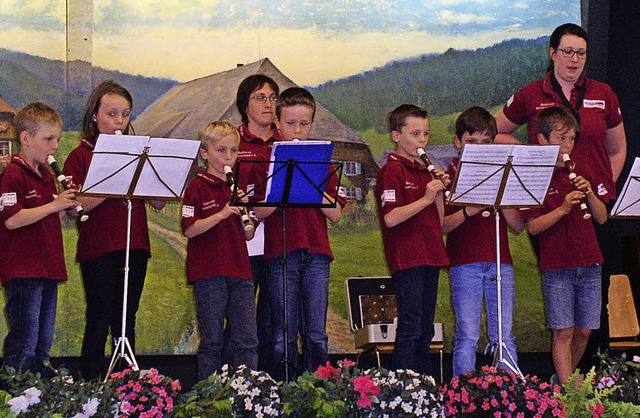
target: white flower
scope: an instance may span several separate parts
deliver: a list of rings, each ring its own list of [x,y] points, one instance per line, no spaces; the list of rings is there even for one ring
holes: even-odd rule
[[[39,398],[42,393],[41,391],[34,387],[32,387],[27,389],[23,392],[26,397],[29,401],[29,405],[31,405],[40,402]]]
[[[18,415],[22,413],[22,412],[26,412],[31,404],[26,396],[22,395],[14,398],[8,401],[11,411],[14,415]]]
[[[100,399],[98,398],[91,398],[88,402],[83,405],[82,408],[83,413],[86,417],[90,417],[97,413],[98,407],[100,403]]]
[[[640,363],[640,356],[635,355],[633,358],[633,362]]]

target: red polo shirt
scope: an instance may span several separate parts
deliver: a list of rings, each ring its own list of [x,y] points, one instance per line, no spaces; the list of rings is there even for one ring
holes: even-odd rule
[[[40,165],[40,175],[34,171],[20,155],[16,154],[0,177],[0,244],[0,281],[4,284],[14,278],[44,278],[60,281],[67,281],[67,276],[64,257],[64,249],[59,213],[54,213],[30,225],[11,230],[6,228],[5,221],[23,209],[35,208],[52,202],[57,194],[54,177],[48,169]]]
[[[483,217],[481,212],[466,220],[455,229],[447,234],[446,247],[451,266],[455,266],[479,262],[496,263],[496,224],[494,211],[490,210],[491,216]],[[505,219],[501,214],[500,221],[500,246],[501,264],[513,264],[508,243],[508,226]],[[447,172],[452,180],[455,178],[459,159],[455,158],[448,167]],[[450,215],[463,209],[459,206],[454,206],[446,205],[445,214]]]
[[[253,279],[244,233],[240,217],[236,216],[231,216],[217,224],[207,231],[188,240],[186,266],[188,283],[220,276],[248,279]],[[186,190],[183,200],[181,225],[183,231],[198,220],[206,218],[215,214],[222,210],[231,199],[231,191],[227,183],[204,171],[199,171]]]
[[[433,179],[425,166],[394,153],[389,156],[388,161],[378,174],[375,192],[378,207],[385,254],[390,271],[392,275],[398,270],[425,265],[436,266],[445,266],[449,264],[442,235],[442,227],[439,215],[435,204],[431,204],[414,216],[396,226],[390,228],[384,225],[384,216],[395,208],[404,206],[424,197],[426,190],[426,184]]]
[[[247,126],[243,124],[238,128],[241,138],[238,155],[238,161],[264,161],[265,163],[261,164],[248,162],[238,164],[239,170],[238,177],[239,184],[246,185],[253,165],[257,165],[266,172],[268,168],[274,141],[280,141],[280,134],[278,130],[275,130],[274,135],[269,140],[265,141],[261,138],[256,136],[250,132]]]
[[[583,219],[583,214],[578,205],[574,205],[571,212],[562,218],[548,229],[539,234],[540,244],[540,271],[581,267],[589,266],[603,261],[593,224],[593,219]],[[522,218],[526,221],[550,212],[562,204],[567,193],[575,189],[569,177],[569,172],[563,167],[557,167],[554,172],[548,193],[541,208],[521,209]],[[584,167],[577,167],[576,171],[591,182],[590,176]]]
[[[84,223],[77,220],[77,227],[79,232],[76,260],[80,262],[95,260],[113,251],[126,249],[127,227],[127,221],[128,213],[126,200],[118,198],[108,198],[88,213],[89,217]],[[150,253],[150,248],[145,201],[137,199],[132,199],[130,246],[132,250],[145,250]],[[91,162],[93,147],[88,141],[82,140],[81,144],[71,152],[65,162],[64,169],[65,174],[72,177],[73,182],[79,186],[84,183]]]
[[[592,172],[597,174],[594,178],[593,188],[601,200],[607,202],[615,198],[616,192],[612,176],[611,166],[606,147],[606,130],[618,126],[622,121],[618,98],[607,84],[583,77],[576,84],[576,88],[572,91],[570,101],[575,107],[579,96],[579,89],[585,89],[583,103],[579,110],[581,131],[572,154],[572,160],[593,166]],[[529,143],[538,145],[536,119],[542,109],[553,106],[562,106],[563,102],[551,85],[551,71],[544,79],[536,81],[524,87],[510,98],[503,108],[504,115],[513,123],[519,125],[528,124]]]

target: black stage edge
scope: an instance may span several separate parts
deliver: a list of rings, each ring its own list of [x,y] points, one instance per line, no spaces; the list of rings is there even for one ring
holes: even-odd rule
[[[162,374],[181,381],[183,390],[191,388],[197,381],[197,375],[196,371],[197,363],[195,355],[142,355],[136,357],[141,369],[155,368]],[[518,354],[518,366],[524,375],[535,375],[547,382],[554,372],[550,352],[523,352]],[[80,371],[80,357],[59,357],[51,359],[54,367],[65,367],[75,375]],[[446,382],[451,379],[452,367],[452,353],[444,353],[444,377]],[[359,368],[364,369],[375,367],[375,355],[367,354],[360,357]],[[347,359],[356,361],[357,353],[347,353],[343,354],[329,354],[331,364],[335,365],[338,360]],[[439,384],[439,354],[432,352],[432,361],[435,381]],[[478,353],[478,367],[491,364],[494,358]],[[382,366],[388,368],[391,363],[391,353],[381,353]],[[640,355],[640,351],[628,354]],[[108,358],[105,358],[105,364],[108,364]],[[616,356],[621,353],[612,353]]]

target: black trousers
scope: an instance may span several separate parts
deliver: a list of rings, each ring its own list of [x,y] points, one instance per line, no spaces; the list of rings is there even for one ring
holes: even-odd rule
[[[86,300],[86,323],[81,356],[81,367],[82,375],[85,380],[92,380],[104,376],[105,371],[105,346],[110,331],[113,339],[117,340],[122,334],[122,317],[124,273],[126,250],[119,250],[107,254],[95,260],[81,263],[81,268]],[[128,293],[126,327],[126,337],[135,353],[135,322],[146,274],[149,252],[145,250],[131,250],[129,256]]]

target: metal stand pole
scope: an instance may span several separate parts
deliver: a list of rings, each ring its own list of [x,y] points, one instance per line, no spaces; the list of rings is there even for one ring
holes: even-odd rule
[[[117,341],[109,367],[104,379],[105,384],[108,380],[110,375],[119,359],[123,358],[133,370],[138,371],[139,367],[129,342],[126,336],[126,325],[127,311],[128,289],[129,267],[130,240],[131,228],[131,220],[132,204],[130,199],[127,199],[127,208],[128,212],[127,221],[127,234],[126,241],[125,264],[124,272],[123,295],[121,334]]]
[[[503,365],[521,378],[525,378],[515,362],[511,354],[506,348],[506,346],[503,340],[502,327],[502,289],[501,284],[502,280],[501,271],[500,231],[500,214],[499,209],[495,208],[496,242],[496,261],[497,275],[496,279],[497,287],[497,312],[498,316],[497,320],[498,324],[498,343],[490,342],[489,345],[494,354],[493,366],[498,368],[501,364]],[[508,360],[504,358],[504,354],[505,350],[509,358]]]

